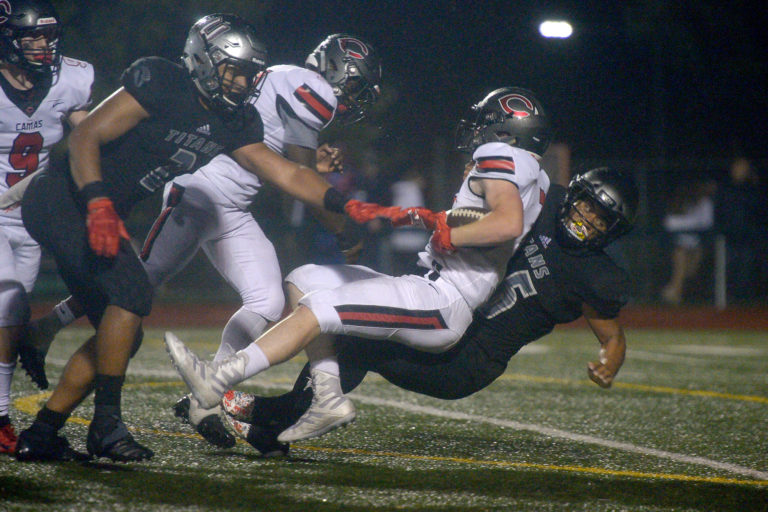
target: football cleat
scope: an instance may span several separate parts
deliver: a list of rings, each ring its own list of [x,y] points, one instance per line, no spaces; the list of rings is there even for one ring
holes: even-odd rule
[[[280,433],[276,440],[280,442],[292,442],[320,436],[336,428],[352,422],[356,417],[356,411],[353,403],[341,391],[340,377],[318,370],[311,370],[311,378],[310,382],[313,392],[313,397],[309,409],[298,419],[296,423]]]
[[[8,423],[0,427],[0,453],[13,454],[16,448],[18,438],[17,437],[13,427],[10,423]]]
[[[189,422],[206,441],[220,448],[230,448],[234,446],[236,442],[235,438],[226,428],[222,422],[220,415],[222,410],[219,405],[210,409],[201,408],[195,398],[190,399],[189,416]]]
[[[57,436],[52,429],[49,435],[30,429],[20,432],[16,446],[15,456],[17,460],[22,462],[43,461],[84,461],[90,458],[88,455],[77,451],[71,448],[67,439],[62,436]]]
[[[277,433],[273,430],[255,426],[245,422],[235,419],[227,414],[222,414],[224,424],[238,437],[246,441],[255,449],[259,452],[262,457],[268,458],[288,455],[289,449],[289,444],[277,441]]]
[[[105,457],[117,462],[135,462],[151,459],[154,454],[152,450],[140,444],[134,439],[121,419],[110,415],[104,422],[96,418],[91,422],[88,433],[86,447],[89,454],[94,457]]]
[[[184,422],[189,423],[190,396],[191,395],[186,395],[178,400],[173,406],[174,415],[179,418]]]
[[[221,401],[222,408],[226,414],[232,417],[236,420],[247,421],[251,419],[256,401],[255,395],[239,391],[229,390],[224,395]]]
[[[247,355],[239,353],[229,357],[218,363],[207,363],[202,361],[191,351],[172,332],[166,332],[165,337],[166,348],[175,367],[202,408],[210,409],[218,405],[224,393],[234,385],[245,379],[245,370],[248,360]]]

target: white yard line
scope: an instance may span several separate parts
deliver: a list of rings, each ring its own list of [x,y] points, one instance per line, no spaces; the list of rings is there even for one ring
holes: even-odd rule
[[[702,457],[692,456],[625,443],[548,427],[540,425],[500,419],[440,409],[433,407],[386,399],[351,392],[350,397],[362,403],[390,407],[414,413],[456,420],[488,424],[523,431],[527,431],[555,438],[559,438],[644,455],[653,456],[677,462],[699,465],[761,480],[768,480],[768,472],[753,469],[733,464],[720,462]],[[129,375],[170,379],[178,379],[178,373],[171,368],[164,370],[147,370],[129,367]],[[258,376],[249,380],[249,384],[255,385],[268,389],[277,389],[286,390],[291,389],[293,385],[274,383],[264,377],[260,378]],[[64,361],[49,360],[49,363],[64,364]]]
[[[701,457],[685,455],[667,451],[644,447],[556,429],[539,425],[499,419],[444,410],[432,407],[413,404],[367,396],[353,393],[349,395],[363,403],[392,407],[410,412],[457,420],[470,421],[476,423],[485,423],[517,430],[528,431],[552,437],[601,446],[609,448],[667,459],[677,462],[701,465],[715,469],[724,470],[737,474],[763,480],[768,480],[768,473],[728,463],[724,463]]]

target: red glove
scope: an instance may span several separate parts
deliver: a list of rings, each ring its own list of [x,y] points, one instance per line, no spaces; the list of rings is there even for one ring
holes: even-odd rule
[[[117,214],[114,208],[112,201],[106,197],[92,199],[87,206],[87,218],[86,223],[88,234],[89,244],[91,248],[97,255],[112,258],[116,256],[119,248],[120,238],[129,239],[129,236],[121,219]]]
[[[384,217],[389,218],[399,212],[400,208],[395,206],[391,207],[386,207],[373,203],[367,203],[352,199],[345,203],[344,208],[345,213],[354,221],[361,224],[368,222],[378,217]]]
[[[446,222],[447,215],[444,210],[443,212],[433,213],[432,221],[434,222],[434,231],[430,240],[430,243],[433,249],[439,253],[450,254],[454,252],[456,248],[451,241],[451,228]]]

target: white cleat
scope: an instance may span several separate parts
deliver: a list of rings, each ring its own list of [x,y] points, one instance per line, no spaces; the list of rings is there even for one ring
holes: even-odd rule
[[[308,410],[298,419],[296,423],[282,432],[277,438],[279,442],[286,443],[317,437],[322,435],[336,428],[352,422],[356,416],[356,412],[353,402],[342,393],[339,377],[319,370],[311,370],[311,377],[310,384],[313,390],[313,398]]]
[[[202,408],[210,409],[219,405],[222,395],[234,385],[245,379],[245,370],[247,363],[247,354],[236,354],[218,363],[209,363],[202,361],[191,351],[172,332],[165,332],[165,339],[166,347],[174,365],[182,378]]]

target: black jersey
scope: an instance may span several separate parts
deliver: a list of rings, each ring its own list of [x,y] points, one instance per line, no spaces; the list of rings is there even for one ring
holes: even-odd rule
[[[125,90],[133,96],[150,115],[131,130],[102,148],[102,171],[103,179],[119,212],[125,216],[136,202],[150,195],[177,175],[192,172],[209,162],[213,157],[221,153],[229,153],[241,147],[263,141],[263,125],[257,111],[251,104],[247,104],[242,111],[229,117],[225,117],[203,107],[186,70],[181,66],[159,57],[146,57],[138,60],[125,70],[121,78],[121,83]]]
[[[556,240],[556,214],[565,196],[566,188],[554,184],[549,190],[543,209],[536,223],[520,246],[516,254],[509,262],[506,275],[491,299],[476,312],[474,321],[467,334],[490,356],[505,363],[522,346],[551,332],[556,324],[573,321],[582,315],[582,303],[590,304],[602,317],[615,318],[629,299],[630,283],[627,275],[604,251],[565,252]]]

